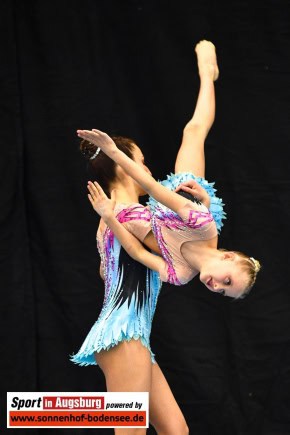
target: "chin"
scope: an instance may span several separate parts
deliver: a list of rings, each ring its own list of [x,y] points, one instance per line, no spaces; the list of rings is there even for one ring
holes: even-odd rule
[[[201,275],[199,275],[199,279],[202,284],[206,286],[207,289],[206,281],[205,277]]]

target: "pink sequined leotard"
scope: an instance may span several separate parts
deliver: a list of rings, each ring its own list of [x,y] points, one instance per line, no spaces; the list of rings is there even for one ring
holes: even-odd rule
[[[152,227],[155,237],[158,242],[163,257],[166,263],[163,270],[160,270],[160,279],[175,285],[181,285],[185,284],[193,278],[196,274],[186,261],[182,255],[181,250],[183,243],[191,241],[209,240],[217,236],[217,228],[213,216],[205,206],[199,202],[195,203],[189,200],[188,203],[184,206],[176,213],[159,203],[154,206],[154,210],[151,209],[152,215],[151,221]]]

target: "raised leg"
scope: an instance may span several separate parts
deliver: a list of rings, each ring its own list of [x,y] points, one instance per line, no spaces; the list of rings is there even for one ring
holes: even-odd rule
[[[204,143],[208,133],[214,121],[215,113],[215,97],[214,82],[218,77],[219,72],[216,57],[215,47],[210,41],[202,41],[196,45],[195,49],[197,56],[198,65],[200,80],[200,87],[196,107],[192,118],[187,124],[184,129],[182,143],[177,156],[175,167],[175,172],[191,172],[196,176],[205,176],[205,169]]]
[[[215,107],[214,82],[218,75],[218,69],[216,61],[215,48],[211,42],[207,41],[202,41],[196,46],[196,50],[200,77],[201,82],[199,95],[193,117],[185,127],[182,143],[177,158],[175,168],[175,172],[186,171],[192,172],[197,176],[204,176],[205,167],[204,160],[204,142],[210,128],[214,120],[215,112]],[[124,169],[127,174],[134,178],[136,182],[142,186],[145,191],[159,202],[178,213],[188,200],[158,183],[151,175],[118,149],[110,137],[106,134],[98,130],[93,131],[83,130],[78,130],[78,136],[91,142],[98,146],[111,158]]]

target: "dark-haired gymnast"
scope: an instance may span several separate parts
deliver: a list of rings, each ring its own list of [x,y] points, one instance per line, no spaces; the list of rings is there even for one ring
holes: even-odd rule
[[[218,74],[214,44],[204,40],[196,46],[200,79],[200,90],[194,115],[185,128],[182,143],[177,157],[175,169],[177,174],[167,179],[165,188],[154,180],[145,164],[142,152],[133,141],[118,137],[113,139],[99,131],[78,130],[78,134],[83,140],[82,147],[89,158],[99,183],[89,183],[89,198],[93,207],[102,216],[97,235],[98,246],[101,257],[101,269],[105,282],[105,297],[101,314],[89,333],[78,353],[71,358],[74,362],[83,365],[98,363],[105,375],[108,391],[148,391],[150,396],[150,422],[159,434],[188,434],[186,422],[150,349],[150,334],[152,320],[160,288],[160,278],[178,285],[191,280],[199,271],[210,291],[224,291],[230,296],[239,297],[255,278],[248,270],[255,270],[256,260],[241,256],[237,253],[217,250],[217,229],[221,228],[224,215],[221,200],[215,196],[215,189],[204,180],[204,141],[213,122],[215,113],[214,82]],[[160,202],[150,199],[150,210],[138,204],[138,197],[147,192]],[[171,191],[177,188],[190,195],[188,199]],[[159,255],[151,254],[136,238],[142,242]],[[206,264],[208,272],[205,276],[199,264]],[[192,248],[187,256],[187,245],[198,246],[198,251]],[[130,433],[146,433],[141,429],[130,429]],[[237,286],[234,276],[238,270],[240,279]],[[194,266],[189,264],[188,257],[194,259]],[[121,429],[116,429],[117,434],[127,433]]]

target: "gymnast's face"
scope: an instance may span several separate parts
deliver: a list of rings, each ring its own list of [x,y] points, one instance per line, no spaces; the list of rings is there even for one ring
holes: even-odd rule
[[[238,298],[242,296],[247,287],[249,278],[247,273],[241,266],[239,256],[231,251],[222,252],[219,258],[210,259],[203,268],[200,274],[200,280],[209,290],[229,297]]]
[[[144,156],[142,152],[139,147],[135,144],[134,143],[133,156],[133,160],[148,173],[151,175],[151,173],[149,169],[145,164],[145,161]],[[139,189],[139,194],[141,195],[145,195],[148,193],[146,192],[145,192],[141,186],[136,183]]]

